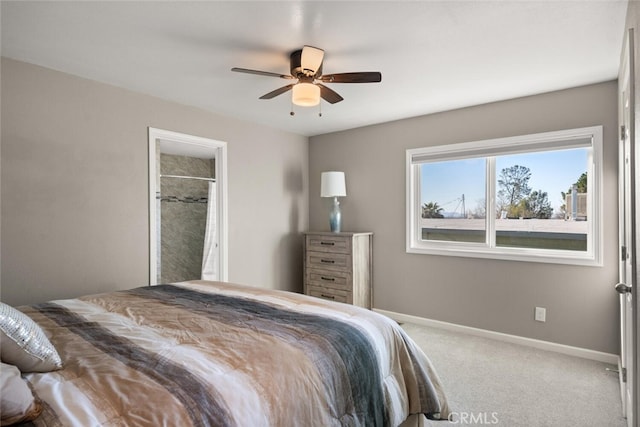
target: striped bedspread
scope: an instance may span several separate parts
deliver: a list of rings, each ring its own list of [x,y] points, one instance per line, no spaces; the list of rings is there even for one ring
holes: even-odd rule
[[[371,311],[288,292],[260,289],[218,282],[193,281],[170,285],[162,285],[59,301],[19,308],[42,326],[63,359],[64,369],[55,372],[26,375],[37,395],[44,403],[45,411],[33,424],[40,426],[396,426],[412,414],[424,414],[431,418],[447,418],[448,407],[438,379],[425,355],[392,320]]]

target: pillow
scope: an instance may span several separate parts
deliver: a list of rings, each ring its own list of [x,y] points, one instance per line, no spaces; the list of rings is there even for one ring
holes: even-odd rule
[[[16,366],[21,372],[48,372],[62,367],[61,358],[42,330],[33,320],[23,313],[6,304],[0,302],[0,361]]]
[[[28,384],[21,376],[20,372],[17,367],[8,364],[0,363],[0,421],[2,426],[8,426],[20,422],[29,421],[34,419],[39,416],[42,410],[41,404],[35,399],[31,390]]]

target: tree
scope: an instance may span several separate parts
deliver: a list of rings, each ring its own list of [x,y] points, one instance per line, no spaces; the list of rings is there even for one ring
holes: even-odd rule
[[[530,194],[531,190],[528,184],[531,174],[530,169],[524,166],[516,165],[507,168],[503,168],[500,173],[498,183],[500,189],[498,193],[498,197],[501,205],[500,208],[508,211],[510,217],[512,211],[517,208],[521,201]]]
[[[527,203],[527,207],[530,215],[529,216],[533,218],[544,219],[550,219],[553,213],[553,209],[549,201],[547,192],[543,192],[541,189],[537,191],[533,191],[526,199]]]
[[[473,217],[478,219],[482,219],[486,218],[486,203],[484,198],[477,200],[476,205],[472,213]]]
[[[507,212],[509,217],[514,218],[526,218],[549,219],[553,213],[553,209],[549,201],[547,192],[543,192],[542,190],[532,191],[530,195],[520,200],[518,204],[514,206],[510,206]]]
[[[528,182],[531,177],[530,169],[524,166],[515,165],[508,168],[504,168],[500,173],[498,184],[500,188],[498,195],[507,205],[515,206],[532,191],[528,186]]]
[[[577,192],[580,193],[587,193],[587,173],[585,172],[581,174],[581,175],[578,179],[575,184],[577,187]],[[571,191],[570,189],[569,192]]]
[[[437,202],[431,202],[423,204],[422,209],[422,218],[442,218],[445,216],[441,213],[444,209],[439,206]]]
[[[587,193],[587,173],[585,172],[580,175],[580,176],[575,183],[570,186],[567,192],[561,192],[561,195],[563,202],[567,201],[566,200],[566,196],[572,192],[573,185],[576,185],[577,191],[579,193]],[[565,203],[563,203],[560,208],[561,214],[562,212],[562,217],[565,217],[567,212],[567,207]]]

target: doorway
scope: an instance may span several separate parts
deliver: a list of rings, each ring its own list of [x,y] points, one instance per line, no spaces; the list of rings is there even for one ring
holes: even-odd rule
[[[149,281],[150,285],[197,279],[227,281],[227,200],[226,177],[226,143],[210,139],[149,127]]]

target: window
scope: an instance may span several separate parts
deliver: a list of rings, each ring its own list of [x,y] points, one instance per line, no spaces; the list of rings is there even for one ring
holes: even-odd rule
[[[602,126],[407,150],[407,252],[417,253],[601,266],[601,239]]]

